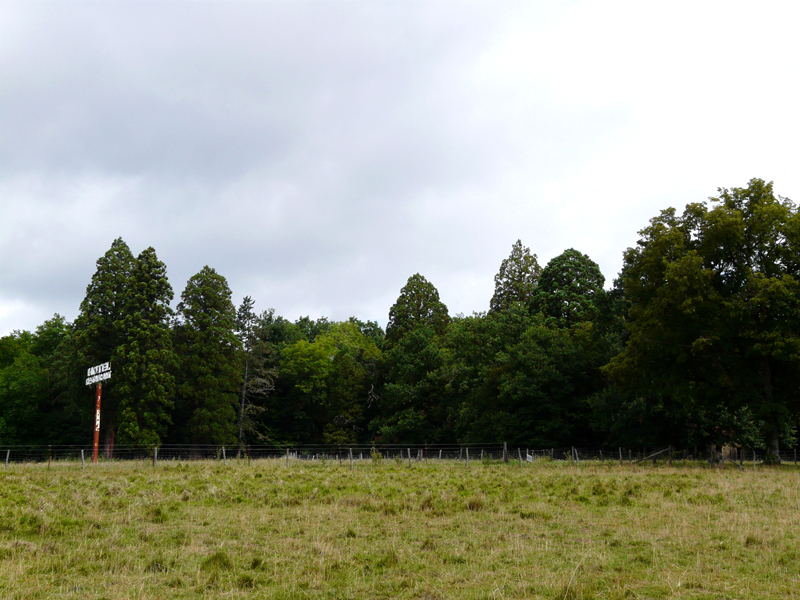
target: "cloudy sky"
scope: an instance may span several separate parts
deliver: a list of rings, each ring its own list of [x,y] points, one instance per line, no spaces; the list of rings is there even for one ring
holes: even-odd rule
[[[621,267],[622,252],[660,209],[706,199],[720,187],[744,186],[752,176],[774,181],[777,193],[800,201],[798,79],[800,60],[796,31],[800,10],[798,2],[502,2],[289,2],[10,2],[0,1],[0,335],[35,327],[56,312],[74,320],[98,258],[121,236],[136,254],[151,245],[166,264],[177,299],[189,278],[207,263],[228,279],[236,304],[244,295],[292,320],[304,315],[342,320],[352,315],[385,323],[389,308],[410,275],[419,272],[432,282],[453,314],[487,310],[497,269],[519,237],[543,264],[571,246],[593,257],[610,283]]]

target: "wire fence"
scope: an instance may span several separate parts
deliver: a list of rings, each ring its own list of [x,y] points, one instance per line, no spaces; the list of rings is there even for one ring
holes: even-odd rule
[[[767,456],[764,450],[724,447],[721,452],[715,449],[637,448],[596,449],[575,447],[549,448],[512,447],[507,444],[376,444],[355,445],[309,444],[287,445],[243,445],[227,446],[207,444],[167,445],[117,445],[100,449],[98,457],[100,462],[151,461],[155,464],[160,461],[182,461],[217,460],[221,462],[266,459],[283,459],[287,461],[334,461],[354,463],[358,462],[391,460],[412,463],[435,461],[491,462],[517,462],[521,465],[542,461],[565,461],[575,463],[604,463],[636,464],[645,462],[675,464],[703,461],[710,463],[763,464]],[[92,462],[93,454],[91,445],[0,445],[0,460],[4,459],[6,468],[16,463]],[[797,448],[779,452],[782,464],[798,464]]]

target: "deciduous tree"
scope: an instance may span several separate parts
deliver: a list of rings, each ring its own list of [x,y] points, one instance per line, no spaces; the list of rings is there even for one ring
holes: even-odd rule
[[[665,210],[643,230],[636,248],[627,249],[622,276],[626,294],[630,302],[630,338],[625,351],[613,360],[606,370],[622,388],[644,395],[656,389],[661,400],[682,405],[687,414],[709,414],[712,418],[696,425],[702,427],[708,440],[725,436],[736,443],[753,425],[741,421],[748,414],[760,424],[764,442],[773,457],[777,457],[780,441],[789,439],[797,417],[800,368],[800,216],[793,202],[775,195],[772,184],[754,178],[746,188],[719,189],[719,196],[706,203],[689,204],[681,216],[673,209]]]

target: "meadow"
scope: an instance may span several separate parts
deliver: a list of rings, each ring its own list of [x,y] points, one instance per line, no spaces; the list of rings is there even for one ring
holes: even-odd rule
[[[538,461],[520,467],[518,463],[437,461],[408,462],[359,460],[352,471],[347,463],[273,460],[173,462],[150,463],[133,461],[81,466],[80,462],[16,465],[0,470],[0,597],[9,599],[316,598],[490,598],[595,599],[652,598],[731,599],[797,598],[800,594],[800,471],[796,467],[714,468],[701,464],[665,466]]]

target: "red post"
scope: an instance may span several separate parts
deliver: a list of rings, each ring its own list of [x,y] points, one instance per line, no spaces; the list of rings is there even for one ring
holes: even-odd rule
[[[98,458],[99,434],[100,430],[100,411],[101,403],[102,383],[98,381],[96,388],[96,412],[94,433],[93,446],[93,463],[98,463]]]

